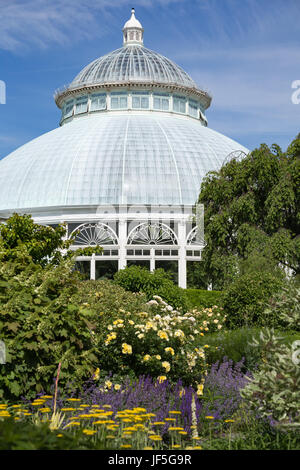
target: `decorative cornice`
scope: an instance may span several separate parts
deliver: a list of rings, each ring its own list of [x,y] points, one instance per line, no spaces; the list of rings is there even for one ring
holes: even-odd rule
[[[66,99],[88,93],[92,93],[98,90],[112,91],[113,89],[120,88],[134,89],[138,88],[149,89],[163,89],[170,92],[174,92],[174,91],[183,93],[188,96],[201,100],[205,107],[205,109],[209,108],[212,98],[207,92],[196,88],[192,88],[170,83],[167,84],[163,82],[146,82],[136,81],[129,80],[131,81],[118,82],[114,82],[102,84],[96,84],[80,86],[76,88],[66,88],[59,90],[53,95],[57,106],[61,109],[62,104]]]

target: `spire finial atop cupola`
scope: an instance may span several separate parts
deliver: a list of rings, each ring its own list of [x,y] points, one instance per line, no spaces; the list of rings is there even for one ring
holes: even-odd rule
[[[135,10],[136,9],[132,8],[131,13],[131,17],[125,24],[123,30],[123,44],[124,46],[133,45],[143,45],[143,34],[144,30],[140,22],[136,19],[135,14]]]

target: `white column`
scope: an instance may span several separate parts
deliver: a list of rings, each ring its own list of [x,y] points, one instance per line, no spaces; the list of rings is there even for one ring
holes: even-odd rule
[[[126,254],[127,232],[127,221],[125,220],[120,220],[119,223],[119,253],[118,270],[123,269],[127,266]]]
[[[91,280],[95,280],[96,278],[96,266],[95,253],[93,253],[92,256],[90,263],[90,278]]]
[[[178,273],[178,283],[179,287],[186,288],[187,284],[187,278],[186,280],[187,275],[186,260],[186,251],[185,247],[186,241],[186,224],[184,220],[180,220],[178,224],[178,236],[179,250]]]
[[[155,248],[151,248],[150,251],[151,258],[150,259],[150,270],[152,273],[155,269]]]

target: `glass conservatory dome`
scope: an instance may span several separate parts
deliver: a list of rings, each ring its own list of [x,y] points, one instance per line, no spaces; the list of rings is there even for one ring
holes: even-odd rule
[[[5,222],[14,212],[31,214],[36,223],[53,226],[63,222],[66,227],[66,238],[72,239],[71,249],[100,245],[103,249],[99,252],[76,257],[77,267],[87,278],[94,279],[110,276],[131,263],[148,267],[152,271],[160,267],[177,266],[178,286],[187,288],[187,267],[189,262],[200,262],[205,245],[204,222],[204,207],[197,202],[203,177],[210,171],[217,171],[228,159],[244,157],[248,150],[233,140],[207,127],[206,111],[211,103],[211,96],[199,87],[183,69],[167,58],[143,46],[144,29],[132,9],[131,18],[123,26],[123,47],[95,60],[84,68],[66,88],[56,91],[55,100],[61,112],[60,126],[22,146],[0,161],[0,223]]]
[[[91,84],[102,84],[120,82],[130,82],[134,81],[146,83],[157,83],[174,84],[196,89],[197,85],[185,71],[169,59],[142,46],[136,45],[129,45],[116,50],[104,56],[97,59],[87,66],[78,74],[68,88],[71,89]]]
[[[108,204],[195,204],[199,193],[201,180],[208,171],[220,168],[226,155],[235,150],[247,150],[239,144],[191,119],[165,115],[124,115],[112,116],[108,114],[81,118],[41,136],[18,149],[0,162],[0,193],[1,209]]]
[[[170,60],[143,46],[143,28],[132,11],[131,19],[123,27],[123,47],[97,59],[82,70],[65,90],[56,96],[56,101],[63,113],[61,127],[39,137],[21,147],[0,161],[0,211],[9,211],[42,208],[47,213],[47,208],[91,206],[112,204],[193,205],[197,200],[202,179],[208,171],[219,169],[227,155],[237,150],[248,151],[244,147],[225,136],[208,128],[204,112],[210,103],[210,97],[199,89],[187,73]]]

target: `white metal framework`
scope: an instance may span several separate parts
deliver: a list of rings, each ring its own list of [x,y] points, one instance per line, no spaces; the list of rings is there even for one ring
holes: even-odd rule
[[[99,245],[118,244],[117,236],[113,230],[107,225],[99,222],[95,223],[89,223],[83,224],[77,228],[72,232],[71,237],[76,234],[74,246],[94,246]]]
[[[148,266],[151,271],[171,261],[177,264],[178,280],[178,286],[185,288],[187,284],[186,275],[188,261],[200,261],[202,251],[204,247],[204,240],[197,236],[197,226],[195,226],[195,211],[193,206],[172,206],[172,213],[169,207],[163,206],[142,207],[138,206],[117,206],[115,207],[102,207],[98,214],[95,209],[90,213],[83,213],[76,208],[64,214],[63,219],[57,212],[50,216],[37,216],[33,217],[37,223],[53,226],[59,223],[65,223],[67,227],[67,238],[73,238],[74,242],[71,249],[100,245],[102,249],[101,253],[97,253],[90,256],[78,256],[77,261],[85,264],[86,270],[91,279],[98,279],[97,266],[100,262],[105,269],[105,263],[115,262],[115,271],[125,268],[129,264],[141,264]]]

